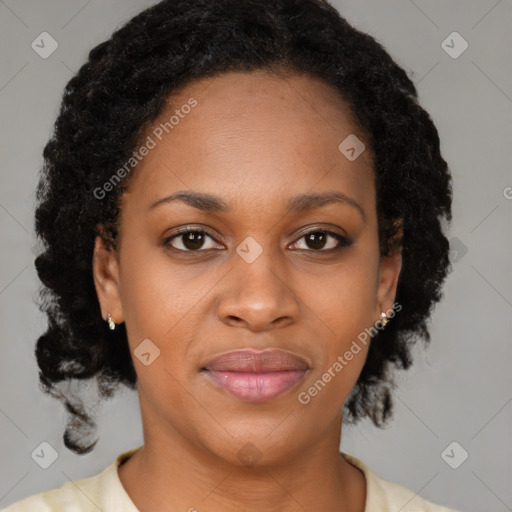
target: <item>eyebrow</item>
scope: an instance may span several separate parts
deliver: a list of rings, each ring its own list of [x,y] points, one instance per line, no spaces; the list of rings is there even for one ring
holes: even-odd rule
[[[286,209],[287,213],[301,213],[333,203],[338,203],[348,205],[358,210],[366,223],[366,216],[362,207],[353,199],[338,191],[329,191],[331,192],[302,194],[289,199],[286,205]],[[177,201],[183,202],[194,208],[211,213],[223,213],[230,212],[234,209],[221,198],[210,194],[191,191],[180,191],[162,198],[153,203],[149,208],[151,210],[161,205]]]

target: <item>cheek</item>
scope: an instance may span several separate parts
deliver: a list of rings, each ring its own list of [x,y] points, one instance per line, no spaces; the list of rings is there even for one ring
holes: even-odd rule
[[[171,265],[162,248],[148,247],[147,241],[139,244],[134,243],[124,246],[124,257],[121,262],[120,294],[128,333],[131,344],[137,340],[147,338],[154,339],[156,343],[163,340],[186,315],[196,301],[200,301],[200,290],[196,287],[190,285],[190,277],[175,266]]]
[[[324,276],[320,281],[315,280],[315,286],[311,287],[306,303],[311,305],[319,319],[318,325],[329,338],[337,340],[332,346],[338,350],[343,350],[344,346],[357,336],[361,331],[370,326],[377,320],[375,316],[377,297],[378,256],[374,258],[365,256],[359,252],[354,251],[353,255],[329,275]]]
[[[364,365],[371,340],[370,329],[378,318],[375,318],[378,265],[378,254],[372,257],[370,252],[355,251],[330,277],[315,282],[314,291],[305,296],[313,312],[312,319],[315,325],[318,363],[305,387],[301,388],[302,403],[311,403],[318,414],[330,414],[339,410],[348,397],[357,380]]]
[[[168,263],[164,255],[157,249],[148,247],[146,241],[146,246],[141,243],[126,244],[124,248],[124,257],[121,262],[120,291],[130,351],[138,377],[139,387],[144,396],[142,403],[146,402],[154,409],[165,409],[170,402],[176,411],[185,406],[183,388],[179,383],[184,380],[183,369],[189,340],[193,338],[193,304],[200,300],[200,292],[187,285],[185,277]]]
[[[329,416],[333,419],[340,411],[356,383],[367,357],[371,336],[365,329],[369,329],[374,323],[372,306],[375,300],[372,280],[366,280],[355,272],[351,272],[339,286],[332,286],[316,297],[317,308],[313,316],[322,321],[314,320],[317,325],[316,344],[317,364],[306,383],[298,392],[298,401],[306,407],[311,407],[313,415]],[[360,286],[364,282],[366,286]]]
[[[201,307],[205,300],[205,295],[211,287],[212,273],[197,265],[173,265],[163,249],[157,249],[146,246],[142,242],[138,244],[126,244],[124,258],[121,262],[121,297],[128,339],[132,357],[142,387],[152,396],[165,396],[172,399],[173,403],[181,403],[183,390],[180,384],[187,380],[187,376],[190,346],[197,335],[198,326],[205,320],[197,316],[206,313]],[[145,359],[140,355],[149,352],[150,356]],[[144,363],[149,360],[153,361],[147,367]]]

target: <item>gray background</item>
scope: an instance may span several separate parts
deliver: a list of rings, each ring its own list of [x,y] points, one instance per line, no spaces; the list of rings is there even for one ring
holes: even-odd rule
[[[512,413],[511,358],[512,302],[511,241],[512,198],[511,156],[512,110],[511,36],[512,4],[510,0],[452,1],[441,0],[337,1],[333,3],[352,24],[376,37],[415,80],[423,106],[431,113],[440,133],[443,154],[454,176],[454,220],[449,235],[453,246],[454,270],[446,284],[444,301],[436,307],[432,320],[432,344],[426,352],[417,349],[414,368],[399,375],[395,417],[388,428],[379,431],[368,422],[344,430],[341,449],[361,459],[381,477],[405,485],[428,499],[463,511],[512,511],[512,456],[511,449]],[[33,353],[36,340],[46,325],[34,302],[39,283],[33,264],[36,248],[32,229],[35,185],[43,148],[52,130],[64,86],[82,63],[91,47],[108,38],[114,29],[152,2],[143,0],[86,0],[50,1],[6,0],[0,2],[0,24],[2,63],[0,81],[1,134],[0,209],[0,333],[2,346],[0,419],[1,439],[0,508],[25,497],[101,471],[120,453],[143,444],[137,393],[124,389],[100,409],[100,440],[94,452],[80,457],[65,449],[62,440],[65,414],[60,402],[38,391],[38,373]],[[30,454],[45,440],[57,450],[59,457],[46,471],[36,464]],[[30,47],[33,40],[45,30],[58,41],[58,49],[45,60]],[[447,54],[440,43],[455,30],[470,44],[467,50],[456,59]],[[453,470],[440,455],[454,440],[470,454],[466,462]],[[463,450],[457,446],[450,454],[457,461]]]

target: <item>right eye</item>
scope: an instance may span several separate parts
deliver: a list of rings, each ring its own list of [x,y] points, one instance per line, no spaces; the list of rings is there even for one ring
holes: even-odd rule
[[[213,247],[202,248],[207,238],[208,238],[214,241],[213,237],[203,230],[197,229],[186,228],[181,230],[177,233],[165,239],[163,243],[164,246],[171,246],[175,251],[190,252],[197,252],[201,250],[208,250],[215,249],[218,247],[212,246]]]

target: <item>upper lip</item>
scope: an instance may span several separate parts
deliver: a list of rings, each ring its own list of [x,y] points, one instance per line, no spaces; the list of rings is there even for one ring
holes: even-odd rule
[[[208,361],[201,370],[220,371],[259,372],[270,372],[300,370],[307,370],[309,366],[307,362],[301,357],[295,354],[279,349],[267,349],[263,350],[243,349],[222,354]]]

